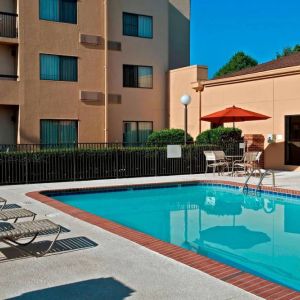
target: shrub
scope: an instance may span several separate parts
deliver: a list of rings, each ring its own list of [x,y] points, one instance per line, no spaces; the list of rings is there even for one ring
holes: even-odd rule
[[[207,130],[199,134],[196,139],[196,143],[199,144],[215,144],[220,145],[224,143],[229,143],[238,142],[242,140],[242,132],[240,129],[236,128],[228,128],[218,127],[218,128]]]
[[[180,129],[165,129],[158,131],[154,131],[148,138],[147,142],[147,146],[162,146],[170,144],[183,144],[184,142],[184,130]],[[187,142],[193,142],[193,139],[188,133],[187,138]]]

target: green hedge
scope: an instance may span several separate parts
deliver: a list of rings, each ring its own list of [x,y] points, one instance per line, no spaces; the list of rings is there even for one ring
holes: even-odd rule
[[[149,146],[165,146],[169,144],[183,144],[184,142],[184,134],[185,134],[184,130],[180,129],[165,129],[158,131],[154,131],[148,138],[146,145]],[[188,143],[193,142],[193,138],[188,134],[187,135],[187,141]]]
[[[199,134],[196,139],[196,143],[199,144],[214,144],[221,145],[225,143],[241,142],[242,138],[242,132],[240,129],[236,128],[228,128],[218,127],[218,128],[207,130]]]

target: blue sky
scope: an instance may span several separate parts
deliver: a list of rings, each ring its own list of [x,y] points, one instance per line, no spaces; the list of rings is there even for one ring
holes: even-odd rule
[[[213,76],[216,71],[222,66],[238,51],[243,51],[256,59],[260,63],[274,59],[279,51],[288,46],[293,46],[300,43],[300,0],[192,0],[191,45],[191,64],[207,65],[209,68],[209,75]]]

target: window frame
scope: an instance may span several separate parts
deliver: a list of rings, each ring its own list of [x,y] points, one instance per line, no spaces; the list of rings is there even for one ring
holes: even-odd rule
[[[125,12],[123,12],[122,17],[122,26],[123,36],[134,37],[146,39],[153,39],[154,37],[154,31],[153,20],[154,20],[153,16],[141,14]],[[141,36],[139,34],[139,17],[144,17],[151,18],[151,37]],[[125,15],[129,15],[132,16],[137,17],[137,35],[127,34],[125,31],[125,24],[124,19],[125,21]]]
[[[153,134],[154,128],[154,121],[138,121],[127,120],[123,121],[123,145],[126,146],[124,139],[125,133],[125,123],[134,123],[136,124],[137,132],[137,142],[134,144],[138,144],[140,143],[139,138],[139,132],[140,128],[139,124],[142,123],[150,123],[151,125],[151,131]]]
[[[141,65],[137,65],[123,64],[123,88],[129,88],[146,89],[154,89],[154,68],[153,66]],[[131,86],[125,85],[125,67],[133,67],[137,68],[137,75],[139,71],[139,68],[151,68],[152,72],[151,85],[151,87],[140,87],[139,84],[139,76],[138,74],[137,81],[137,86]]]
[[[78,25],[78,0],[74,0],[73,2],[76,2],[76,21],[75,23],[71,22],[62,21],[60,20],[61,14],[60,9],[59,12],[59,20],[55,20],[47,19],[41,17],[41,1],[43,0],[39,0],[39,20],[45,21],[47,22],[51,22],[67,24],[74,25]],[[59,0],[59,8],[61,5],[61,0]]]
[[[39,61],[40,79],[41,81],[45,81],[64,82],[78,82],[79,80],[79,59],[77,56],[73,56],[63,55],[48,53],[40,53],[39,56]],[[42,79],[41,72],[41,58],[43,55],[50,56],[55,56],[59,57],[59,80],[53,79]],[[76,59],[76,80],[62,80],[61,77],[61,70],[62,66],[61,57],[73,58]]]

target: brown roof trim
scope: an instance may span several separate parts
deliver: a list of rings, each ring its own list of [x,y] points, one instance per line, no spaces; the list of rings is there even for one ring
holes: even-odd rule
[[[296,53],[286,56],[280,58],[266,63],[260,64],[256,66],[248,68],[235,72],[222,76],[214,78],[213,80],[215,80],[234,77],[239,76],[251,74],[279,69],[284,68],[296,66],[300,66],[300,52],[296,52]]]

